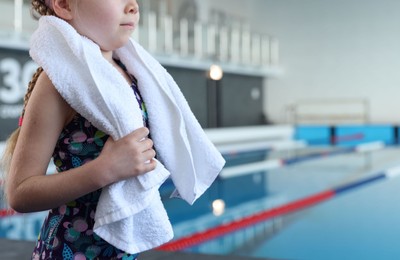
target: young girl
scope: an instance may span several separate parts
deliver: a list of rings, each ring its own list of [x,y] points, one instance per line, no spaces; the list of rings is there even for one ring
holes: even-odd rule
[[[24,101],[25,105],[20,121],[20,126],[10,137],[4,158],[7,165],[6,193],[10,206],[18,212],[30,212],[50,210],[41,230],[32,258],[37,259],[136,259],[137,255],[120,249],[104,240],[94,232],[96,210],[101,192],[109,185],[132,178],[151,174],[159,162],[154,159],[156,155],[152,141],[149,137],[148,118],[145,104],[139,91],[140,85],[122,63],[113,57],[113,52],[128,43],[133,30],[138,26],[139,16],[139,7],[136,0],[32,0],[33,9],[42,16],[55,16],[65,21],[81,35],[97,44],[101,51],[102,57],[118,71],[130,86],[136,97],[135,103],[143,112],[144,126],[117,140],[96,127],[78,112],[60,95],[45,69],[39,68],[30,83]],[[58,172],[63,173],[46,175],[46,170],[52,156]],[[201,183],[201,194],[210,184],[216,175],[206,182]],[[223,164],[221,160],[216,168],[218,173]]]

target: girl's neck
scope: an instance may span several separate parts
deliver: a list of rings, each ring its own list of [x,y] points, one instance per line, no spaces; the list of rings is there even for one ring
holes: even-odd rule
[[[108,61],[112,63],[113,63],[113,57],[112,59],[113,53],[112,51],[107,51],[101,50],[103,57]]]

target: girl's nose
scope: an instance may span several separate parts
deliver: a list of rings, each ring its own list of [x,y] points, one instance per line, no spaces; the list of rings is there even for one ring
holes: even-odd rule
[[[136,14],[139,12],[139,6],[136,0],[129,0],[129,2],[126,8],[127,13],[131,13]]]

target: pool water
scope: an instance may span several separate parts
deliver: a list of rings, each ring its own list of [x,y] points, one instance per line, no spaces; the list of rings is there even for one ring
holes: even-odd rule
[[[343,194],[296,213],[269,220],[254,227],[248,228],[200,245],[187,249],[187,251],[217,254],[235,254],[262,258],[285,259],[397,259],[400,255],[400,227],[399,223],[400,215],[400,178],[380,180],[351,190]],[[271,208],[333,188],[339,185],[365,178],[390,167],[400,165],[400,150],[396,147],[374,152],[368,155],[348,154],[309,161],[271,171],[266,174],[269,194],[265,198],[242,204],[234,208],[228,209],[225,216],[214,217],[214,222],[225,223],[234,220],[233,214],[237,213],[236,219],[240,218],[240,214],[250,215],[266,209]],[[181,223],[175,226],[178,236],[183,235],[184,226],[190,226],[193,233],[196,225],[200,228],[206,229],[219,223],[210,224],[213,218],[210,214],[208,221],[203,217],[189,223]]]

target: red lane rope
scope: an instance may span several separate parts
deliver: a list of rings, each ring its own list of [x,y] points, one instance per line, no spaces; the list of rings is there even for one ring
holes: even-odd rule
[[[230,222],[195,234],[172,241],[161,246],[157,249],[168,251],[176,251],[191,247],[202,243],[225,235],[255,224],[265,221],[269,219],[305,208],[329,199],[335,196],[335,191],[329,190],[283,205],[246,217],[242,219]]]
[[[0,209],[0,218],[13,216],[18,214],[17,212],[12,209]]]

